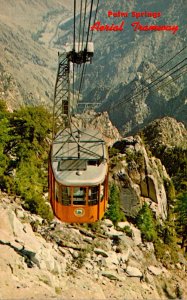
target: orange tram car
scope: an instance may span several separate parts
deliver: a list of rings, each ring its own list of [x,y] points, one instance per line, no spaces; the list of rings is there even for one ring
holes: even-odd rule
[[[52,208],[56,217],[62,221],[70,223],[92,223],[102,218],[107,207],[108,195],[108,157],[106,143],[103,141],[101,133],[94,129],[87,128],[79,129],[72,125],[69,128],[65,128],[58,133],[53,141],[49,162],[49,195]]]

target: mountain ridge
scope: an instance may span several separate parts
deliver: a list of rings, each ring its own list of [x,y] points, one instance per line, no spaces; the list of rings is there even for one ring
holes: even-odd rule
[[[147,90],[142,95],[136,96],[136,89],[142,89],[150,84],[150,76],[154,72],[153,80],[164,74],[165,69],[159,70],[160,66],[173,56],[185,46],[185,1],[181,0],[177,2],[173,1],[167,4],[162,0],[159,4],[155,1],[151,4],[146,1],[141,2],[137,1],[125,3],[121,1],[100,4],[97,17],[102,23],[117,22],[122,18],[107,18],[107,10],[122,10],[130,12],[135,11],[160,11],[162,14],[160,18],[141,18],[141,22],[179,24],[179,32],[172,36],[169,32],[134,32],[131,25],[132,20],[137,20],[131,17],[125,18],[126,26],[124,32],[94,32],[93,39],[95,46],[95,52],[92,65],[88,66],[82,98],[82,102],[102,102],[100,111],[107,110],[113,123],[125,134],[134,133],[154,119],[167,115],[187,123],[186,117],[187,113],[186,100],[187,95],[185,84],[187,78],[185,74],[176,81],[171,82],[168,87],[161,88],[157,91]],[[42,103],[51,107],[52,103],[57,62],[57,51],[63,51],[65,43],[72,42],[73,14],[73,6],[67,1],[47,1],[33,2],[19,0],[16,5],[11,0],[9,3],[1,2],[2,7],[0,15],[2,36],[1,38],[0,53],[1,62],[5,71],[11,75],[15,83],[15,101],[13,92],[9,100],[9,95],[2,88],[1,97],[8,100],[9,106],[13,108],[25,104],[37,104]],[[119,103],[123,103],[122,109],[114,108]],[[175,66],[178,62],[178,57],[172,61]],[[134,98],[127,101],[129,94]],[[185,51],[181,57],[181,61],[184,57]]]

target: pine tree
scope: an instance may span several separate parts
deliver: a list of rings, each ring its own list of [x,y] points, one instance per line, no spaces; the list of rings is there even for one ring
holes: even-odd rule
[[[179,195],[177,199],[175,210],[177,217],[176,224],[177,222],[176,230],[177,228],[177,233],[181,236],[182,240],[181,248],[184,249],[185,249],[187,245],[186,246],[187,240],[187,193],[182,193],[184,194]]]
[[[155,240],[157,236],[155,228],[155,225],[152,212],[147,203],[145,203],[140,210],[136,218],[137,225],[141,232],[142,236],[143,239],[149,242],[153,241]]]
[[[110,189],[109,204],[109,208],[107,212],[106,213],[106,217],[107,217],[115,224],[113,225],[117,225],[118,222],[125,218],[125,217],[123,213],[120,208],[120,195],[118,187],[114,184],[113,184]]]

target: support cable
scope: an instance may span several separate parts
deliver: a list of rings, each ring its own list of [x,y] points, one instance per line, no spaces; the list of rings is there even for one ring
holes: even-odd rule
[[[187,60],[187,58],[184,59],[178,63],[173,67],[158,77],[152,81],[149,85],[151,85],[158,80],[164,76],[172,70],[174,69],[181,64],[186,60]],[[170,74],[167,75],[170,76]]]
[[[73,62],[73,105],[74,103],[75,89],[75,65]],[[71,107],[70,108],[71,110]]]
[[[150,75],[143,80],[146,80],[151,79],[155,74],[163,68],[178,55],[182,52],[187,48],[187,46],[184,47],[175,54],[167,61],[162,65],[158,66],[156,70],[157,71],[155,71]],[[168,42],[168,43],[172,40],[173,40],[174,37],[172,37]],[[129,95],[131,92],[126,95],[125,96],[125,97]],[[145,74],[149,73],[147,72],[149,71],[145,72]]]
[[[93,4],[93,0],[91,0],[90,12],[88,24],[88,30],[87,34],[86,45],[85,49],[87,50],[88,43],[90,30],[90,26],[92,15]]]
[[[84,36],[85,26],[86,18],[87,4],[87,0],[85,0],[84,16],[83,23],[82,38],[81,52],[83,50]]]
[[[187,73],[187,70],[183,70],[183,72],[182,72],[178,75],[171,79],[165,83],[162,84],[157,87],[158,88],[153,89],[153,91],[156,91],[163,87],[164,87],[168,86],[171,82],[175,81],[183,75]]]
[[[172,57],[166,62],[162,65],[158,67],[158,68],[155,72],[150,75],[150,78],[154,76],[154,74],[163,68],[171,61],[178,55],[187,48],[187,46],[184,47],[179,51]]]
[[[75,52],[75,43],[76,35],[75,30],[76,16],[76,0],[74,0],[74,26],[73,39],[73,49]]]
[[[78,48],[78,53],[80,50],[80,42],[81,36],[82,22],[82,0],[81,1],[80,8],[80,12],[79,27],[79,33]]]
[[[187,64],[186,64],[182,66],[181,67],[174,71],[166,77],[161,80],[160,81],[155,83],[152,85],[153,82],[148,85],[149,86],[144,87],[143,92],[146,92],[147,91],[156,85],[157,85],[161,82],[165,80],[175,73],[182,69],[183,68],[187,66]],[[119,106],[119,104],[124,104],[132,100],[138,96],[141,95],[142,91],[141,89],[139,92],[138,92],[134,95],[130,97],[125,100],[123,100],[119,102],[111,108],[117,107],[115,106]],[[168,72],[171,71],[170,69]]]
[[[83,69],[82,70],[80,82],[78,94],[78,101],[76,102],[79,102],[80,95],[82,87],[84,77],[86,70],[87,66],[84,62],[83,67]]]
[[[97,4],[95,14],[94,20],[93,24],[95,24],[98,11],[99,1],[100,0],[97,0]],[[91,33],[91,37],[90,41],[92,42],[93,34],[93,30]]]
[[[147,80],[151,79],[155,74],[163,68],[170,62],[178,55],[182,52],[187,48],[187,46],[185,46],[167,61],[162,65],[158,67],[159,68],[155,71],[149,76],[144,79],[144,81]],[[136,88],[125,95],[124,96],[124,97],[128,97],[130,95],[138,89],[138,87]],[[140,86],[139,91],[136,92],[138,93],[141,89],[142,91],[142,86],[141,88]]]

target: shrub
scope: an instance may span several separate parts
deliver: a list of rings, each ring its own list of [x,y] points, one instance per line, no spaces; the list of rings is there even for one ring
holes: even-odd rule
[[[171,180],[164,178],[164,185],[168,201],[168,204],[173,204],[173,200],[175,199],[175,188],[173,183],[172,180]]]
[[[48,144],[46,143],[46,139],[49,134],[51,130],[51,126],[52,122],[51,119],[51,115],[44,107],[41,106],[37,107],[31,107],[21,108],[20,110],[13,113],[10,118],[10,124],[12,139],[10,145],[11,149],[13,148],[15,154],[20,160],[26,157],[30,157],[30,151],[34,151],[35,155],[42,156],[48,149]]]
[[[152,212],[147,203],[146,202],[140,210],[136,218],[136,223],[141,232],[141,233],[143,240],[150,242],[151,242],[155,240],[157,236],[155,228],[155,223],[154,221]]]
[[[176,190],[179,192],[185,191],[186,185],[187,164],[187,149],[180,147],[174,146],[176,147],[168,147],[164,145],[163,145],[156,147],[153,152],[154,155],[159,158],[164,166],[165,166],[168,173],[172,179]]]
[[[131,228],[129,228],[131,227],[127,225],[126,227],[125,225],[123,229],[122,229],[125,233],[126,235],[132,238],[133,236],[133,232]]]
[[[120,152],[119,150],[113,147],[111,148],[109,148],[109,158],[111,158],[118,155]]]
[[[0,101],[0,188],[13,193],[20,195],[24,203],[24,207],[32,212],[40,215],[50,221],[52,218],[52,213],[48,205],[43,198],[43,194],[47,189],[47,165],[49,146],[46,140],[51,131],[51,115],[43,106],[35,107],[24,107],[19,110],[12,113],[8,113],[4,102]]]
[[[176,233],[174,224],[173,215],[169,214],[171,215],[168,215],[168,219],[163,223],[157,224],[156,228],[157,232],[158,239],[159,239],[166,245],[173,248],[174,246],[178,246],[177,245]]]
[[[143,154],[139,151],[132,151],[131,149],[127,149],[126,154],[126,161],[130,166],[132,163],[132,166],[134,161],[136,165],[139,172],[140,172],[145,169],[145,163]]]
[[[176,244],[174,243],[170,243],[170,245],[164,244],[162,240],[158,238],[154,242],[154,246],[156,258],[162,262],[164,266],[169,267],[170,264],[174,264],[178,262],[178,249]]]
[[[121,221],[125,219],[125,216],[123,212],[121,211],[120,206],[120,193],[118,187],[114,184],[113,184],[110,189],[109,202],[109,207],[105,215],[108,218],[112,221],[114,225],[117,225],[118,222]]]
[[[23,207],[28,210],[32,213],[39,214],[42,218],[47,220],[48,222],[52,221],[53,217],[53,214],[50,207],[49,206],[45,201],[40,195],[39,195],[36,194],[31,197],[26,198],[24,202]]]
[[[89,224],[88,225],[88,229],[90,229],[94,232],[97,233],[101,233],[101,221],[97,221],[97,222]]]

